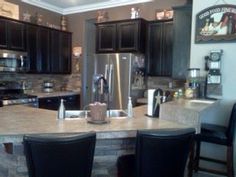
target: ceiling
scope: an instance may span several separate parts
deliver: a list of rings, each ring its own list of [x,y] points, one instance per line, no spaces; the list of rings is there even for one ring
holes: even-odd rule
[[[101,9],[126,5],[128,5],[146,2],[153,1],[151,0],[23,0],[21,1],[38,7],[39,7],[52,11],[65,15],[70,14],[83,12]]]

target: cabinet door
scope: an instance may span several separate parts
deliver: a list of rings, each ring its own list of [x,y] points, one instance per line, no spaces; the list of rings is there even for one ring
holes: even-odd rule
[[[64,101],[65,107],[65,109],[68,110],[79,110],[80,108],[80,95],[73,95],[69,96],[66,96],[60,97],[66,101]]]
[[[7,47],[7,21],[3,19],[0,19],[0,48],[6,49]]]
[[[50,33],[50,52],[51,68],[51,73],[59,73],[61,72],[60,67],[60,56],[61,58],[60,53],[60,32],[55,30],[52,30]]]
[[[39,72],[42,73],[50,73],[50,51],[49,53],[50,49],[49,36],[50,32],[49,29],[41,27],[39,27],[38,34],[38,48],[37,50],[38,54],[39,68]]]
[[[29,72],[32,73],[37,73],[38,71],[37,54],[37,38],[38,28],[36,26],[32,25],[27,25],[27,33],[26,37],[27,43],[27,48],[29,63]]]
[[[55,31],[51,31],[50,44],[50,49],[51,57],[50,55],[51,65],[51,73],[60,74],[66,74],[71,73],[71,33],[67,33],[54,30]]]
[[[71,34],[69,33],[64,33],[62,31],[60,36],[61,40],[60,44],[61,44],[60,48],[61,48],[60,50],[61,54],[60,63],[60,67],[61,73],[65,73],[66,74],[71,73]]]
[[[173,44],[173,22],[165,22],[167,23],[163,23],[163,33],[162,49],[161,66],[161,75],[164,76],[171,76],[172,72],[172,62]]]
[[[118,23],[117,26],[117,33],[118,51],[122,52],[129,51],[137,51],[138,49],[138,39],[139,25],[138,21],[132,21],[130,22],[126,22]]]
[[[45,28],[36,26],[34,25],[27,25],[27,50],[30,64],[30,68],[29,72],[32,73],[49,73],[50,71],[49,51],[49,30]]]
[[[25,25],[23,23],[12,21],[8,21],[8,45],[9,49],[16,50],[26,50],[25,39]]]
[[[49,97],[47,98],[39,98],[39,108],[47,109],[52,110],[58,110],[60,104],[60,100],[59,97]]]
[[[161,74],[162,64],[161,66],[162,48],[162,32],[163,34],[162,28],[162,24],[160,23],[152,23],[154,24],[149,24],[148,31],[148,36],[147,55],[147,74],[151,76],[160,76]]]
[[[173,35],[172,37],[173,30],[173,26],[172,22],[153,22],[149,24],[148,33],[147,57],[147,63],[146,61],[147,69],[147,74],[151,76],[171,76],[172,70],[172,45]]]
[[[105,24],[97,25],[96,32],[96,51],[97,53],[114,52],[116,51],[116,24],[110,23],[112,24]]]
[[[190,58],[191,35],[191,25],[192,9],[191,5],[185,5],[187,6],[178,7],[174,8],[174,19],[173,17],[174,23],[174,34],[173,55],[173,68],[172,77],[178,79],[186,79],[187,73],[187,69],[189,68]]]

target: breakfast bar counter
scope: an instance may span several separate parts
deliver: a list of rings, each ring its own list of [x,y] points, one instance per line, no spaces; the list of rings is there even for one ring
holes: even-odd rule
[[[133,108],[134,112],[133,118],[110,118],[110,122],[105,124],[94,124],[88,123],[86,119],[82,118],[65,120],[57,120],[57,112],[43,109],[34,108],[23,106],[8,106],[0,108],[0,177],[28,177],[28,173],[26,165],[22,142],[23,138],[23,135],[28,134],[51,134],[74,134],[95,131],[97,136],[93,166],[92,177],[100,176],[109,177],[116,177],[116,161],[119,156],[123,154],[134,153],[136,131],[142,129],[158,129],[181,128],[188,127],[185,125],[169,121],[146,117],[144,114],[146,113],[146,106],[142,106]]]
[[[18,136],[26,134],[36,134],[59,133],[82,133],[92,131],[96,131],[98,139],[115,138],[122,138],[135,137],[137,129],[151,129],[174,128],[181,128],[185,127],[184,125],[177,123],[164,120],[160,120],[156,118],[150,118],[145,116],[146,110],[146,106],[142,106],[134,108],[134,118],[111,118],[109,123],[99,125],[95,124],[88,123],[85,118],[78,118],[66,120],[57,120],[57,112],[44,109],[41,109],[23,106],[8,106],[0,108],[1,115],[0,122],[0,135],[1,139],[0,142],[4,142],[4,137],[14,136]]]

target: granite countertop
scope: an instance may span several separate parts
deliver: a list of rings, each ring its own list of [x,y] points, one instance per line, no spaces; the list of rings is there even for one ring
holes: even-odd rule
[[[196,131],[196,133],[200,133],[201,127],[201,122],[203,118],[207,116],[207,114],[214,112],[218,109],[220,104],[220,100],[214,100],[194,99],[190,100],[186,99],[178,99],[173,101],[164,103],[160,105],[160,119],[163,120],[168,120],[176,122],[195,127]]]
[[[163,104],[161,104],[161,108],[163,106],[171,106],[177,108],[182,108],[191,110],[199,112],[211,107],[215,106],[220,103],[218,102],[221,100],[213,100],[197,99],[187,99],[181,98],[173,101],[167,102]]]
[[[79,133],[93,131],[98,132],[97,137],[105,139],[108,138],[121,138],[132,137],[136,136],[136,131],[139,129],[158,129],[175,128],[179,128],[190,127],[185,125],[165,120],[161,120],[156,118],[150,118],[145,116],[146,110],[146,106],[141,106],[134,108],[134,118],[112,118],[109,123],[100,125],[88,123],[85,118],[70,120],[57,120],[57,112],[48,110],[29,107],[18,105],[20,106],[8,106],[0,108],[1,115],[0,122],[0,137],[7,136],[15,136],[27,134],[48,133]],[[3,141],[3,139],[0,140]]]
[[[48,92],[50,93],[42,92],[33,92],[28,94],[33,95],[34,95],[38,97],[39,98],[55,97],[62,96],[67,96],[80,94],[80,92],[78,91],[56,91],[52,92]]]

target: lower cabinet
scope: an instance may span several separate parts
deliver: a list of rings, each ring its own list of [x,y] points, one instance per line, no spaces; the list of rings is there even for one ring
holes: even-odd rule
[[[60,100],[63,99],[64,99],[64,103],[66,111],[67,110],[79,110],[80,108],[80,95],[70,95],[72,96],[67,96],[53,97],[39,98],[39,108],[47,109],[52,110],[58,110],[60,104]]]

